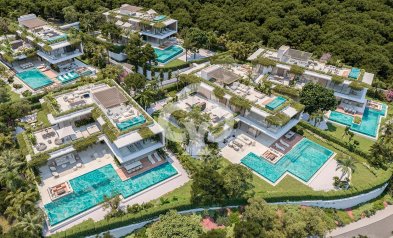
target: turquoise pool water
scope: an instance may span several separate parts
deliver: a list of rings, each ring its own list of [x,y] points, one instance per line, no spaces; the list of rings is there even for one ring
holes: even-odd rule
[[[288,172],[307,183],[311,178],[324,164],[334,153],[328,149],[305,138],[304,138],[275,164],[273,164],[251,152],[242,159],[241,163],[245,165],[257,173],[274,183],[286,172]]]
[[[44,74],[38,70],[36,69],[33,69],[18,73],[15,75],[19,78],[32,89],[35,90],[45,87],[53,83],[53,81]]]
[[[155,20],[155,22],[164,20],[166,17],[165,15],[158,15],[160,16],[156,16],[153,20],[154,22]]]
[[[356,132],[372,137],[376,137],[378,133],[378,126],[380,121],[380,117],[386,114],[386,104],[383,104],[382,109],[383,110],[377,110],[366,107],[362,119],[362,123],[358,124],[353,123],[353,116],[352,116],[342,113],[334,111],[330,113],[329,120],[351,127],[350,128],[350,130]]]
[[[81,76],[77,73],[73,71],[70,72],[62,75],[57,76],[57,79],[63,84],[70,82],[80,77]]]
[[[166,63],[167,62],[171,59],[183,52],[183,50],[181,47],[174,45],[173,45],[169,47],[164,49],[164,50],[156,48],[154,48],[155,53],[157,56],[156,58],[158,62],[162,63]]]
[[[266,109],[267,108],[270,110],[274,110],[278,107],[280,106],[288,100],[283,97],[279,96],[277,97],[272,101],[266,105]]]
[[[87,210],[95,206],[104,201],[104,195],[108,196],[112,196],[116,194],[120,194],[124,197],[128,197],[148,188],[177,174],[176,170],[170,163],[165,163],[128,180],[122,181],[110,164],[69,181],[74,191],[74,192],[50,203],[44,206],[51,226],[57,224],[69,218]]]
[[[361,72],[362,71],[358,68],[352,68],[350,72],[348,77],[353,79],[357,79],[359,76]]]
[[[329,119],[336,122],[343,124],[347,126],[351,126],[353,124],[353,120],[354,120],[353,116],[335,111],[332,111],[330,114]]]
[[[119,123],[116,124],[118,128],[122,131],[130,128],[136,125],[142,124],[146,122],[146,120],[144,116],[142,115],[135,117],[129,120]]]

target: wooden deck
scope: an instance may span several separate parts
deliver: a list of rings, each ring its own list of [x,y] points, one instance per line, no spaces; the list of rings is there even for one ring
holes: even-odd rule
[[[166,160],[162,158],[161,157],[162,160],[161,161],[157,161],[153,156],[155,163],[153,164],[149,161],[147,157],[144,158],[139,161],[142,163],[142,169],[129,173],[127,171],[124,167],[120,167],[116,169],[117,174],[118,174],[122,181],[124,181],[136,176],[140,174],[156,167],[165,163],[166,163]]]
[[[345,110],[341,107],[338,107],[335,111],[345,114],[352,116],[356,116],[361,117],[364,115],[359,113],[353,114],[349,113],[344,111]]]
[[[303,139],[303,136],[300,135],[296,133],[295,134],[291,139],[287,139],[286,140],[285,135],[280,138],[273,143],[270,147],[271,148],[272,148],[275,150],[284,154],[288,153],[299,141]],[[279,144],[281,147],[285,148],[285,151],[281,150],[275,146],[275,143]],[[289,147],[284,146],[280,141],[280,139],[289,145]]]

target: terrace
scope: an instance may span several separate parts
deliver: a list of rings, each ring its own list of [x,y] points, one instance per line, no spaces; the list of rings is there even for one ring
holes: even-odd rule
[[[100,131],[97,123],[92,123],[79,127],[75,126],[74,122],[68,124],[64,123],[61,123],[57,125],[34,132],[33,135],[36,141],[36,145],[32,147],[35,153],[48,151],[72,142],[73,141],[83,138],[87,138],[92,135],[96,134]]]

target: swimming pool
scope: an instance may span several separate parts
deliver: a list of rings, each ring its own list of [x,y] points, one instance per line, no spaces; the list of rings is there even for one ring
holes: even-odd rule
[[[279,96],[277,97],[272,101],[266,105],[266,109],[267,108],[270,110],[274,110],[278,107],[280,106],[288,100],[283,97]]]
[[[352,68],[350,72],[348,77],[354,79],[358,79],[359,76],[361,72],[362,71],[358,68]]]
[[[180,54],[184,51],[183,50],[181,47],[174,45],[171,46],[166,48],[162,50],[163,49],[154,48],[155,53],[157,57],[156,58],[158,62],[162,63],[166,63],[171,59]]]
[[[111,164],[105,166],[76,178],[71,180],[70,183],[73,189],[73,193],[67,195],[44,206],[49,219],[49,223],[53,226],[93,207],[104,201],[104,195],[108,196],[112,196],[116,194],[120,194],[126,198],[148,188],[177,174],[176,170],[170,163],[166,163],[159,166],[134,177],[127,180],[123,181],[119,177]]]
[[[386,111],[386,106],[384,103],[381,110],[377,110],[366,107],[362,117],[362,120],[360,124],[353,123],[353,116],[348,115],[340,112],[334,111],[330,113],[329,120],[345,125],[350,127],[350,130],[356,132],[372,137],[376,137],[378,133],[378,128],[381,116],[385,115]]]
[[[122,131],[130,128],[136,125],[145,123],[146,121],[145,117],[142,115],[135,117],[129,120],[119,123],[116,124],[118,128]]]
[[[53,81],[48,77],[40,71],[36,69],[33,69],[18,73],[15,75],[19,78],[32,89],[35,90],[45,87],[53,83]]]
[[[264,177],[273,183],[277,182],[287,171],[307,183],[312,177],[325,163],[334,153],[328,149],[305,138],[303,138],[296,146],[280,159],[277,163],[273,164],[253,153],[252,152],[246,155],[240,162],[245,165],[260,175]]]

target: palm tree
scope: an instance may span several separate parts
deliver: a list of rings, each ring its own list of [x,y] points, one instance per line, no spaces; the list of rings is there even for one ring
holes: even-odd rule
[[[384,125],[382,130],[383,132],[383,139],[390,140],[393,136],[393,122],[390,121]]]
[[[20,155],[14,151],[8,150],[4,151],[3,151],[0,156],[0,174],[4,174],[10,172],[17,172],[21,170],[26,164],[24,160],[21,160]]]
[[[135,98],[136,101],[143,106],[145,110],[146,110],[149,105],[154,102],[154,98],[156,93],[151,89],[150,88],[146,88],[142,93],[138,94]]]
[[[317,111],[311,114],[309,120],[314,120],[314,125],[315,127],[322,121],[324,117],[324,113],[320,110]]]
[[[336,171],[339,170],[341,170],[342,174],[340,178],[340,180],[346,175],[348,175],[349,180],[350,179],[353,172],[355,172],[356,166],[356,161],[350,157],[342,159],[341,158],[337,159],[337,164]]]
[[[186,63],[188,60],[188,51],[191,51],[194,47],[191,41],[187,38],[185,38],[183,43],[183,47],[186,51]]]
[[[42,237],[40,236],[43,226],[43,217],[42,212],[40,212],[34,215],[29,212],[24,216],[21,219],[16,225],[16,227],[28,234],[29,234],[29,237]]]
[[[11,213],[14,214],[16,210],[17,211],[19,215],[25,214],[33,210],[35,206],[35,204],[38,198],[38,194],[37,191],[31,189],[27,191],[23,191],[19,189],[14,192],[9,192],[5,199],[6,202],[9,202],[10,206],[8,206],[5,212],[5,214]]]

